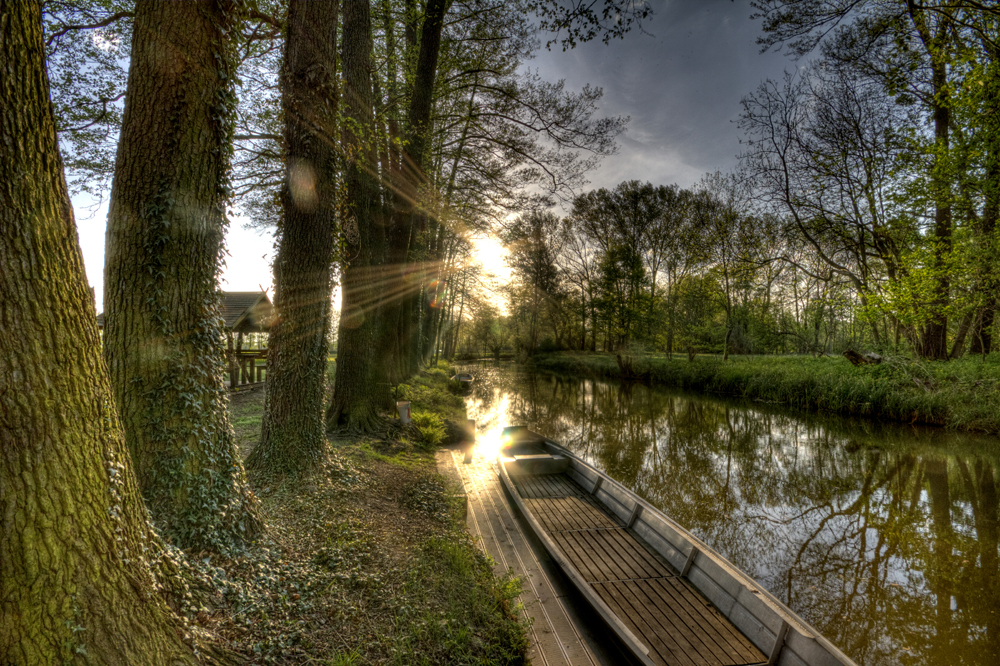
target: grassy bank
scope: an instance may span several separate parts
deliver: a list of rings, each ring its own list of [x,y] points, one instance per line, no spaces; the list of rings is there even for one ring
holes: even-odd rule
[[[519,581],[494,577],[490,562],[466,532],[462,491],[436,472],[435,451],[445,435],[444,419],[465,415],[462,401],[448,390],[447,372],[443,368],[423,374],[408,385],[399,387],[400,399],[411,399],[415,424],[405,428],[388,418],[375,436],[331,440],[328,457],[319,470],[305,477],[257,489],[269,534],[253,551],[232,560],[215,556],[201,565],[213,576],[214,599],[205,599],[195,621],[223,639],[224,644],[253,664],[320,664],[327,666],[354,664],[518,664],[526,662],[527,634],[516,605]],[[258,439],[263,402],[263,390],[231,395],[232,421],[245,456]]]
[[[844,357],[789,357],[779,356],[733,357],[723,363],[721,357],[697,356],[692,362],[677,355],[671,360],[662,355],[645,356],[635,362],[637,371],[650,371],[650,381],[655,384],[784,404],[803,410],[832,412],[908,422],[933,424],[959,429],[995,433],[1000,432],[1000,354],[994,353],[984,361],[978,357],[948,362],[926,362],[889,358],[883,364],[854,367]],[[606,378],[619,378],[619,368],[613,354],[562,353],[536,356],[533,360],[535,367],[550,371]]]

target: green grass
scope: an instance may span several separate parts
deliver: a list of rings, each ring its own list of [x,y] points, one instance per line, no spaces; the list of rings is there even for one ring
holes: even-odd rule
[[[344,436],[332,444],[329,461],[309,477],[258,490],[272,534],[280,535],[281,548],[262,549],[227,565],[228,613],[220,622],[227,634],[239,637],[235,647],[252,663],[349,665],[376,664],[466,666],[499,666],[527,663],[527,623],[517,604],[520,580],[494,576],[492,562],[470,537],[465,524],[466,499],[460,486],[438,473],[434,451],[445,434],[444,418],[465,418],[463,399],[450,392],[447,366],[425,371],[400,388],[414,402],[414,424],[403,429],[394,423],[367,437]],[[259,436],[263,405],[263,390],[232,393],[229,413],[244,453]]]
[[[263,409],[263,389],[234,393],[229,395],[230,407],[230,421],[233,427],[236,439],[245,455],[256,445],[260,438]]]
[[[364,440],[346,447],[342,445],[337,449],[362,462],[377,461],[409,470],[421,470],[433,464],[433,452],[429,452],[427,448],[415,444],[405,439],[397,441],[391,448],[381,445],[387,452],[379,451],[372,447],[371,441]]]
[[[671,360],[662,355],[645,356],[635,364],[639,371],[649,370],[652,383],[702,392],[728,395],[784,404],[803,410],[832,412],[908,422],[933,424],[959,429],[993,433],[1000,432],[1000,353],[993,353],[984,361],[975,356],[949,362],[931,362],[889,357],[883,364],[854,367],[843,357],[772,356],[732,357],[726,363],[718,356],[697,356],[692,362],[678,356]],[[538,369],[616,379],[619,371],[615,357],[609,354],[560,353],[534,357],[533,363]]]
[[[492,569],[494,562],[479,549],[465,527],[462,491],[437,472],[433,450],[415,444],[389,454],[374,450],[369,439],[338,446],[338,452],[371,474],[379,464],[397,469],[399,473],[379,472],[381,479],[393,479],[391,483],[375,482],[368,492],[381,494],[416,515],[432,518],[435,529],[417,529],[405,538],[412,545],[402,581],[380,580],[362,592],[380,597],[381,611],[367,621],[369,659],[359,651],[346,650],[330,656],[330,664],[371,663],[372,652],[384,655],[376,662],[403,665],[472,664],[490,666],[525,664],[528,645],[527,628],[517,600],[522,588],[520,580],[510,575],[497,578]],[[377,570],[378,553],[387,546],[349,521],[334,525],[326,544],[316,555],[315,561],[343,572]],[[385,584],[392,586],[391,598],[385,595]],[[402,524],[412,526],[412,519],[404,519]],[[427,414],[434,419],[441,420],[437,414]]]
[[[397,393],[399,400],[409,400],[411,404],[411,412],[415,415],[419,412],[435,413],[443,419],[461,423],[466,417],[464,398],[456,394],[457,387],[449,379],[455,372],[444,362],[439,362],[437,366],[420,372],[407,383],[399,386]]]
[[[518,620],[517,598],[521,590],[520,581],[508,575],[498,579],[493,575],[488,558],[474,545],[466,532],[454,532],[446,538],[432,538],[423,543],[417,555],[411,562],[410,575],[400,594],[407,602],[399,608],[398,623],[391,649],[392,664],[430,666],[440,664],[524,664],[528,645],[523,625]]]

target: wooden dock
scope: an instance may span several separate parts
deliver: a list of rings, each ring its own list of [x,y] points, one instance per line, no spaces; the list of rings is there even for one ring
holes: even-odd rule
[[[525,614],[531,623],[529,638],[531,642],[529,657],[532,664],[551,666],[610,666],[629,662],[616,643],[607,639],[606,630],[555,566],[510,503],[501,486],[493,462],[485,459],[477,452],[471,464],[463,464],[463,452],[445,450],[438,453],[438,465],[442,472],[456,476],[464,484],[468,499],[467,525],[471,533],[479,538],[480,545],[496,562],[494,570],[499,576],[511,571],[523,580],[521,599]]]

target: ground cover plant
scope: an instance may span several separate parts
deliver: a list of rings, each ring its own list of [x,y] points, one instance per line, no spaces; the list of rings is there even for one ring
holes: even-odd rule
[[[721,356],[697,355],[691,361],[659,355],[649,355],[636,362],[636,369],[649,372],[649,381],[655,384],[784,404],[800,409],[938,425],[959,429],[993,433],[1000,432],[1000,354],[994,353],[984,358],[970,356],[949,362],[930,362],[901,357],[889,357],[881,364],[854,367],[843,357],[776,356],[732,357],[724,362]],[[614,355],[599,353],[563,353],[535,356],[533,365],[540,369],[609,378],[618,378],[621,371]]]
[[[434,452],[446,435],[445,418],[432,405],[446,406],[450,414],[459,414],[462,401],[448,391],[448,372],[443,369],[423,373],[413,384],[400,387],[400,393],[413,398],[415,422],[405,427],[388,418],[374,435],[331,439],[324,463],[304,478],[270,482],[255,489],[270,532],[251,549],[231,559],[206,553],[194,558],[212,589],[192,604],[193,621],[217,634],[223,644],[253,664],[525,664],[527,641],[517,603],[521,583],[514,578],[495,578],[489,560],[464,528],[464,495],[436,470]],[[263,390],[238,392],[231,396],[232,422],[244,456],[258,440],[263,409]]]

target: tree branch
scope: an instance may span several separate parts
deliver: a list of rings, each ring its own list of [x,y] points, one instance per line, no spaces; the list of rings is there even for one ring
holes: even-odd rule
[[[53,41],[71,31],[76,30],[87,30],[105,27],[123,18],[130,17],[134,17],[134,12],[118,12],[100,21],[89,24],[71,24],[66,26],[50,35],[46,41],[46,46],[50,46]]]

